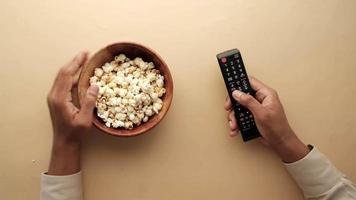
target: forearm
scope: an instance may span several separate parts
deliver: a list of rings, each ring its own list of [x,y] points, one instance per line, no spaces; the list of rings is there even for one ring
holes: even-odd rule
[[[64,141],[57,138],[54,138],[50,163],[49,165],[48,172],[42,174],[41,185],[41,191],[40,200],[60,200],[65,199],[82,200],[82,188],[80,168],[80,145],[77,143],[69,143]]]
[[[80,165],[80,144],[76,143],[72,143],[66,142],[59,140],[54,140],[52,148],[52,150],[50,162],[48,170],[48,175],[66,175],[73,174],[79,172],[81,168]]]

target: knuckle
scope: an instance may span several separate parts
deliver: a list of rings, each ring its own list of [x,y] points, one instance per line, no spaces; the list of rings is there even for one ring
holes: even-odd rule
[[[48,104],[54,104],[54,103],[56,100],[53,94],[48,94],[47,96],[47,100]]]
[[[62,101],[55,97],[55,95],[51,94],[47,96],[47,103],[52,106],[57,107],[61,107],[62,105]]]
[[[83,120],[79,120],[76,124],[75,126],[79,129],[86,129],[90,128],[91,125],[92,124]]]
[[[50,104],[53,102],[53,98],[51,94],[48,94],[47,97],[47,103]]]

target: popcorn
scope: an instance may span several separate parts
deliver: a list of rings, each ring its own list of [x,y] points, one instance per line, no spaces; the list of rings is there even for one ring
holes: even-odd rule
[[[102,69],[100,68],[96,68],[94,72],[95,76],[95,77],[100,78],[103,74],[104,73]]]
[[[158,94],[153,92],[153,93],[150,94],[150,96],[154,102],[158,99]]]
[[[92,84],[97,82],[98,81],[98,77],[94,76],[90,78],[90,83]]]
[[[118,62],[123,63],[125,61],[126,57],[124,54],[121,54],[115,57],[115,61]]]
[[[129,115],[129,120],[133,121],[135,119],[135,115],[132,113],[130,114]]]
[[[126,121],[124,124],[125,129],[132,129],[133,127],[133,123],[130,121]]]
[[[157,86],[161,88],[163,88],[164,81],[164,77],[163,76],[159,76],[159,77],[156,81]]]
[[[123,98],[124,97],[126,96],[127,92],[127,90],[122,88],[121,87],[118,91],[118,95]]]
[[[151,107],[149,110],[148,108],[145,112],[145,115],[148,116],[152,116],[153,115],[153,111]]]
[[[164,87],[164,78],[155,67],[153,62],[146,62],[141,58],[137,57],[131,61],[125,54],[120,54],[113,59],[113,61],[105,63],[101,68],[95,68],[94,75],[90,79],[90,85],[97,85],[99,88],[99,92],[96,103],[97,110],[97,114],[103,121],[107,127],[131,129],[135,126],[137,126],[148,121],[151,116],[159,113],[163,106],[162,96],[166,93],[166,89]]]
[[[162,107],[162,104],[158,103],[154,103],[153,106],[153,111],[157,114],[158,114]]]

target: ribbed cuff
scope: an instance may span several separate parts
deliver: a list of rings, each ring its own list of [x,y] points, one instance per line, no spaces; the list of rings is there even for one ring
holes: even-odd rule
[[[284,163],[286,168],[293,177],[299,186],[303,191],[306,197],[313,197],[324,193],[330,190],[335,184],[335,183],[339,182],[342,177],[342,175],[324,155],[318,151],[318,149],[314,147],[305,157],[293,163]]]
[[[82,179],[81,172],[78,172],[78,173],[70,175],[61,176],[47,175],[46,173],[42,173],[41,178],[41,200],[82,200]]]

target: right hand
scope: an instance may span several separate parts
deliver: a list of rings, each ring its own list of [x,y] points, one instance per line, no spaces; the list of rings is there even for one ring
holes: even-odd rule
[[[290,150],[288,146],[292,146],[298,148],[299,152],[290,152],[300,154],[296,157],[304,156],[310,151],[297,137],[289,124],[282,105],[279,99],[277,92],[253,77],[249,78],[251,86],[256,92],[255,98],[249,94],[236,90],[232,94],[233,98],[242,105],[249,109],[253,114],[257,127],[262,136],[262,143],[275,149],[278,154]],[[231,131],[229,135],[233,136],[237,134],[239,129],[236,120],[230,99],[228,97],[224,106],[227,112]],[[284,161],[289,161],[297,158],[286,158],[282,155],[280,155]]]
[[[99,88],[96,86],[90,86],[86,92],[85,96],[82,100],[81,108],[77,108],[72,101],[72,92],[78,81],[76,75],[80,72],[81,68],[85,63],[88,56],[88,52],[81,52],[60,70],[54,82],[47,99],[53,128],[53,138],[52,153],[48,173],[50,175],[66,175],[76,173],[80,170],[80,149],[81,143],[87,135],[87,130],[92,126],[93,112]]]
[[[87,91],[82,103],[81,108],[77,108],[72,102],[72,96],[71,94],[73,89],[77,84],[78,81],[75,76],[80,72],[81,68],[85,63],[88,56],[88,52],[81,52],[75,57],[70,62],[60,69],[49,94],[48,95],[47,100],[53,127],[54,137],[54,142],[59,142],[70,143],[75,145],[79,145],[85,136],[88,129],[92,126],[93,112],[99,88],[96,86],[90,86]]]

